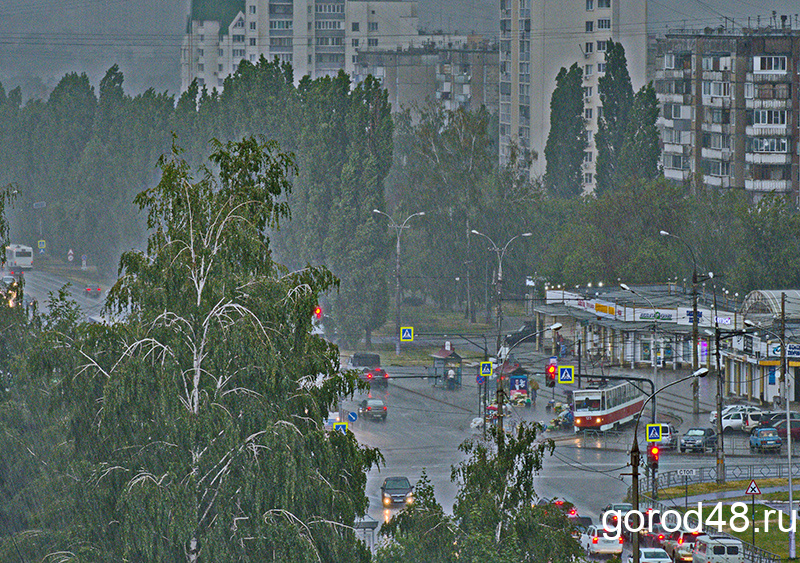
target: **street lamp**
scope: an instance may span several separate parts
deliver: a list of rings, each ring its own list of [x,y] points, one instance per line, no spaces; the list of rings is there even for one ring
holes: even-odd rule
[[[653,311],[653,344],[652,348],[653,362],[653,381],[655,385],[657,379],[658,359],[656,353],[657,347],[658,326],[657,324],[658,316],[656,308],[651,300],[644,295],[639,293],[624,283],[619,283],[620,288],[626,291],[638,296],[647,301]],[[653,403],[653,422],[655,422],[656,416],[656,402],[654,398]],[[634,358],[635,356],[635,349],[634,351]]]
[[[640,458],[641,458],[638,441],[638,427],[642,412],[649,401],[654,399],[658,393],[667,388],[685,381],[692,379],[695,381],[699,378],[705,377],[708,373],[708,368],[701,368],[696,370],[690,375],[667,384],[657,390],[653,393],[645,400],[636,417],[636,421],[633,436],[633,442],[630,454],[632,473],[632,498],[633,510],[635,514],[639,515],[639,494],[638,473]],[[639,531],[632,534],[633,542],[632,548],[633,554],[633,563],[640,563],[639,543],[640,545]],[[655,483],[656,476],[655,471],[652,478]]]
[[[697,298],[697,284],[701,281],[698,277],[696,259],[692,247],[682,238],[661,229],[660,235],[674,238],[684,244],[689,251],[692,261],[693,266],[692,281],[692,306],[693,310],[692,327],[692,340],[693,344],[692,361],[692,366],[693,372],[697,370],[699,365],[698,350],[698,321]],[[693,401],[693,415],[699,414],[699,384],[696,378],[692,383]],[[713,272],[709,272],[708,276],[704,276],[702,281],[713,278]]]
[[[794,559],[796,555],[793,503],[792,457],[791,416],[790,418],[789,395],[789,376],[787,368],[787,349],[785,341],[781,336],[771,330],[758,326],[757,328],[773,335],[781,342],[782,349],[781,358],[781,370],[784,386],[786,409],[787,449],[788,475],[789,501],[789,516],[791,524],[789,534],[789,559]],[[757,325],[751,321],[746,319],[743,323],[749,327],[756,327]]]
[[[395,229],[397,233],[396,238],[396,263],[395,274],[396,280],[395,303],[396,310],[395,321],[396,328],[395,333],[396,344],[395,349],[396,355],[400,355],[400,344],[401,340],[400,329],[400,268],[401,264],[400,259],[400,240],[403,229],[410,228],[407,224],[410,219],[417,216],[424,216],[426,212],[417,212],[407,217],[402,223],[398,225],[391,216],[377,209],[373,209],[373,213],[383,215],[390,220],[389,227]]]
[[[472,228],[471,233],[485,238],[493,245],[488,249],[497,253],[498,262],[497,285],[497,327],[498,331],[497,340],[497,345],[498,355],[501,345],[502,319],[502,263],[505,253],[512,242],[520,237],[529,237],[533,234],[528,232],[517,235],[513,237],[501,248],[488,236]]]

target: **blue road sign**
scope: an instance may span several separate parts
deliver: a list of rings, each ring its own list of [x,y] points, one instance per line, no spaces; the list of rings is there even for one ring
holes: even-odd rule
[[[46,247],[46,241],[44,240],[38,240],[38,248],[43,249],[47,248]]]
[[[485,383],[486,379],[485,376],[478,374],[476,378],[476,380],[477,384],[481,385]]]
[[[401,327],[401,332],[400,337],[401,341],[406,342],[413,342],[414,336],[414,331],[413,327]]]
[[[356,422],[358,418],[358,413],[353,411],[348,413],[348,421],[351,422]]]
[[[558,383],[563,384],[574,384],[574,366],[558,366]]]
[[[659,424],[649,424],[646,426],[647,440],[649,442],[656,442],[661,441],[662,437],[661,433],[662,431],[662,426]]]
[[[480,363],[480,375],[486,377],[491,377],[493,365],[492,362],[486,361]]]
[[[348,423],[346,422],[335,422],[333,425],[333,430],[336,431],[346,434],[348,429]]]

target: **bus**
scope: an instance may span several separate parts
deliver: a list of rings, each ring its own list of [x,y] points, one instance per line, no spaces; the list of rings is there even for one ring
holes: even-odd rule
[[[628,381],[612,387],[582,389],[573,391],[574,409],[574,425],[576,432],[582,429],[591,429],[605,431],[622,425],[634,419],[641,409],[645,400],[644,394]]]
[[[9,268],[24,268],[22,269],[32,268],[33,262],[33,250],[31,247],[18,244],[12,244],[6,247],[6,267]]]

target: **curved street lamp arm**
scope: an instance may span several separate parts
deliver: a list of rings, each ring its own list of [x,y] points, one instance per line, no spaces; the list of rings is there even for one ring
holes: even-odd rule
[[[701,368],[690,375],[667,384],[658,389],[647,398],[643,404],[636,418],[636,424],[634,430],[634,443],[638,445],[638,427],[642,412],[648,403],[660,392],[670,387],[680,383],[686,381],[699,377],[704,377],[708,372],[708,368]]]
[[[694,268],[693,273],[695,278],[692,282],[697,283],[697,262],[692,247],[682,238],[678,236],[663,230],[659,231],[662,236],[666,236],[674,238],[681,242],[689,251],[693,264]]]

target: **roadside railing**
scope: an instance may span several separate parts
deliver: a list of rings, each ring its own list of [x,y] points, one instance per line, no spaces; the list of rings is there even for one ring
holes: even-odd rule
[[[788,464],[773,463],[769,465],[725,465],[725,481],[734,481],[773,478],[788,478]],[[681,470],[659,472],[657,479],[659,489],[703,483],[717,482],[717,467],[702,467],[693,469],[693,474],[686,475],[687,471]],[[649,475],[640,478],[640,490],[645,491],[652,491],[652,483]],[[800,464],[792,463],[792,477],[800,477]]]

